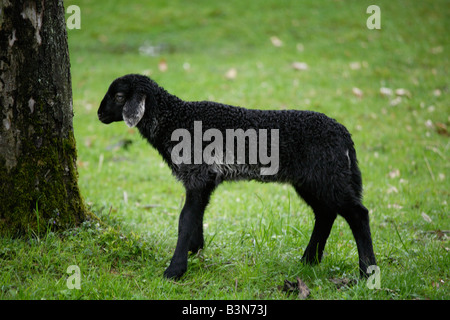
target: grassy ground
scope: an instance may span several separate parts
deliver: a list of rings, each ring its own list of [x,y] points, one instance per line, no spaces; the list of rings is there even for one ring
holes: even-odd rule
[[[65,2],[81,7],[81,30],[69,30],[74,107],[74,123],[78,149],[79,182],[84,198],[101,221],[88,221],[78,228],[59,234],[50,232],[45,236],[19,240],[0,239],[0,299],[296,299],[298,295],[282,292],[283,281],[300,277],[312,291],[308,299],[450,299],[449,141],[450,119],[448,37],[450,8],[447,1],[375,1],[381,9],[381,30],[367,30],[367,1],[152,1],[148,4],[130,2],[78,0]],[[289,186],[248,182],[224,184],[215,193],[205,215],[206,249],[189,259],[188,273],[178,282],[164,280],[162,274],[169,262],[176,243],[178,214],[183,202],[183,188],[172,176],[155,150],[151,149],[136,132],[119,123],[106,126],[97,121],[96,110],[112,79],[127,73],[141,73],[149,75],[170,92],[186,100],[213,100],[250,108],[307,109],[323,112],[343,123],[353,134],[365,186],[364,203],[370,210],[374,246],[380,269],[381,289],[370,290],[363,281],[338,287],[333,281],[358,279],[356,244],[343,218],[336,220],[321,265],[313,267],[302,265],[300,259],[312,231],[313,214]],[[68,289],[69,265],[78,265],[81,273],[81,290]],[[306,70],[298,70],[294,62],[306,63]]]

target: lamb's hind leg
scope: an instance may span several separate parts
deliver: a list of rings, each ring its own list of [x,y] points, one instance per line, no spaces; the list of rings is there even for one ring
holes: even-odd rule
[[[367,277],[367,268],[371,265],[376,265],[376,261],[373,249],[372,241],[369,223],[369,218],[368,211],[361,203],[356,204],[343,207],[339,212],[347,221],[351,229],[356,242],[359,256],[359,261],[360,273],[362,277]]]
[[[311,238],[302,258],[302,261],[309,264],[315,264],[320,262],[322,257],[326,242],[329,236],[333,224],[336,217],[336,213],[318,200],[309,192],[304,190],[300,187],[295,187],[297,192],[313,210],[315,217],[315,222]]]
[[[314,210],[315,218],[315,222],[313,231],[308,245],[302,257],[302,261],[306,263],[313,264],[319,263],[321,261],[326,242],[328,238],[333,224],[335,219],[336,215],[332,215],[328,212],[324,212],[320,210]]]

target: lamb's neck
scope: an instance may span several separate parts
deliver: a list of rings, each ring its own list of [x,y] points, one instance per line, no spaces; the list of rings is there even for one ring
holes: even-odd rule
[[[164,160],[170,164],[170,150],[165,150],[168,146],[167,142],[171,139],[171,134],[176,128],[176,119],[173,119],[174,112],[174,108],[179,108],[184,102],[175,96],[164,92],[164,94],[159,95],[155,95],[156,105],[148,105],[146,110],[144,116],[137,126],[137,128],[142,136],[163,156]]]

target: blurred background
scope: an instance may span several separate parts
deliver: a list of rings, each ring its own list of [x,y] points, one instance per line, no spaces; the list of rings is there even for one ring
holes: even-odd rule
[[[113,79],[128,73],[141,73],[149,76],[171,93],[185,100],[209,100],[251,108],[274,109],[306,109],[322,112],[344,124],[353,135],[364,182],[364,204],[370,209],[372,230],[377,258],[385,269],[403,258],[406,266],[414,255],[414,264],[429,261],[433,266],[418,266],[414,274],[422,274],[426,268],[438,268],[439,277],[448,277],[448,236],[432,239],[424,233],[450,229],[448,210],[450,184],[449,153],[450,102],[449,95],[449,58],[450,2],[446,0],[425,1],[387,0],[367,1],[311,0],[209,1],[130,1],[73,0],[64,2],[66,7],[73,4],[81,8],[81,29],[68,30],[75,116],[74,122],[78,151],[79,182],[83,196],[97,214],[104,213],[121,219],[134,230],[164,243],[168,257],[175,242],[178,214],[183,201],[184,189],[174,179],[159,155],[133,130],[118,122],[105,127],[98,120],[95,112]],[[286,261],[297,261],[307,243],[313,222],[313,215],[289,186],[248,183],[225,184],[217,190],[205,215],[205,235],[215,248],[236,248],[226,243],[234,239],[240,244],[246,239],[245,226],[273,227],[268,234],[268,241],[285,241],[286,231],[292,242],[285,247]],[[339,219],[327,247],[330,254],[340,255],[335,261],[350,256],[356,262],[356,250],[351,233],[344,221]],[[365,11],[372,3],[380,7],[381,29],[367,29],[367,20],[372,16]]]
[[[380,11],[381,29],[369,30],[365,24],[372,14],[365,13],[371,1],[281,1],[275,0],[253,1],[123,1],[80,0],[65,2],[65,7],[74,4],[81,9],[81,29],[68,30],[75,115],[75,131],[78,141],[81,182],[98,170],[98,146],[107,144],[113,135],[119,141],[135,136],[121,125],[102,126],[96,119],[96,110],[111,81],[127,73],[141,73],[149,76],[170,92],[186,100],[210,100],[252,108],[282,109],[286,108],[309,109],[325,113],[343,123],[353,133],[368,186],[380,187],[376,181],[385,178],[387,173],[398,170],[403,174],[421,172],[428,180],[443,183],[448,180],[448,130],[450,111],[448,95],[449,1],[377,1]],[[151,149],[142,146],[139,139],[133,138],[147,156],[153,154]],[[88,163],[92,171],[83,172]],[[87,187],[87,195],[96,192]],[[107,152],[103,159],[114,156]]]

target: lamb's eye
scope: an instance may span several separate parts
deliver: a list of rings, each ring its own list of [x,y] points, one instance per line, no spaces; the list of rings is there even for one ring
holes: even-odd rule
[[[123,103],[125,100],[125,95],[122,93],[118,93],[114,96],[116,97],[114,98],[117,103]]]

